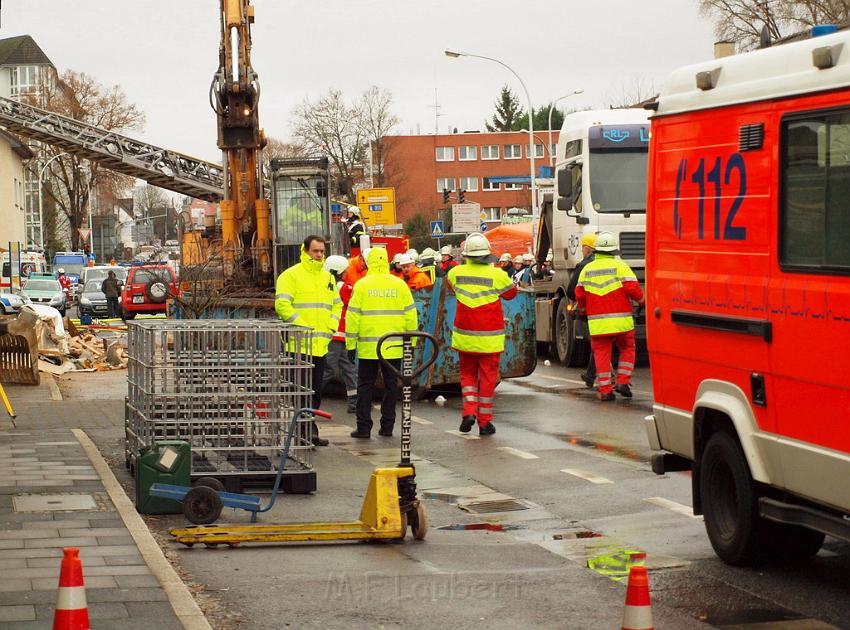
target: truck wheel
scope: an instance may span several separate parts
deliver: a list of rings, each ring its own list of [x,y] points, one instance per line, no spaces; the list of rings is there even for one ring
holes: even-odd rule
[[[753,564],[766,542],[760,535],[764,529],[762,520],[758,513],[758,491],[747,466],[745,456],[737,440],[727,433],[719,432],[711,436],[703,452],[700,473],[700,486],[706,531],[717,556],[728,564],[742,566]]]
[[[587,365],[589,358],[590,347],[588,342],[576,339],[575,335],[576,331],[575,321],[567,308],[570,300],[565,296],[558,301],[555,317],[554,343],[558,360],[567,367],[583,367]]]

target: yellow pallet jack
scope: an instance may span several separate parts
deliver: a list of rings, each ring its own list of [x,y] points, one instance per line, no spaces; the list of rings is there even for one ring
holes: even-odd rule
[[[194,544],[202,544],[210,548],[224,544],[234,547],[242,543],[366,540],[404,540],[409,525],[415,539],[424,540],[428,527],[426,511],[416,495],[415,469],[411,462],[411,425],[413,380],[436,361],[439,349],[436,339],[429,334],[421,332],[385,334],[378,342],[377,351],[379,360],[396,374],[402,383],[401,461],[396,468],[378,468],[373,471],[362,507],[359,520],[342,522],[312,522],[259,525],[259,524],[220,526],[213,525],[171,529],[170,533],[176,541],[191,548]],[[403,351],[401,371],[384,358],[382,351],[383,343],[392,338],[401,338]],[[413,369],[413,339],[421,336],[433,344],[433,351],[423,365]]]

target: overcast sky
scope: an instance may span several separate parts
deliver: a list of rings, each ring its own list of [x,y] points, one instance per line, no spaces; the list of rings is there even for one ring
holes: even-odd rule
[[[285,140],[290,134],[291,110],[305,98],[313,99],[336,87],[353,100],[371,84],[388,89],[394,96],[394,109],[401,121],[396,133],[433,133],[435,128],[435,96],[440,107],[439,130],[483,130],[501,86],[508,83],[524,104],[526,99],[513,75],[496,63],[471,58],[449,59],[442,52],[447,48],[494,57],[509,65],[525,81],[535,108],[579,88],[585,93],[560,102],[560,106],[602,107],[638,81],[660,87],[673,68],[712,57],[712,25],[699,17],[695,0],[254,0],[257,19],[253,29],[253,63],[261,82],[260,121],[268,136]],[[219,39],[218,0],[4,0],[0,14],[0,37],[30,34],[58,68],[86,72],[105,85],[118,84],[147,117],[145,130],[131,134],[157,145],[218,162],[215,117],[207,102],[210,80],[217,67]]]

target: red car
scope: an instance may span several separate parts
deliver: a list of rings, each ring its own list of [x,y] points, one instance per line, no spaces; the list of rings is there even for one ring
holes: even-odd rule
[[[138,314],[158,314],[166,312],[166,300],[170,297],[176,295],[178,290],[177,282],[173,269],[166,265],[145,265],[136,267],[131,267],[120,298],[122,319],[132,319]]]

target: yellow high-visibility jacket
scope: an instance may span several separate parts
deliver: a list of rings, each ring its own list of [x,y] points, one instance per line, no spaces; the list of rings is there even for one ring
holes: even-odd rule
[[[350,350],[356,348],[360,359],[377,359],[377,342],[384,335],[391,332],[417,331],[418,317],[411,292],[404,280],[390,274],[386,249],[377,247],[370,250],[367,261],[368,273],[354,285],[346,316],[346,348]],[[382,350],[383,358],[394,359],[402,358],[402,343],[400,339],[394,339],[384,343]]]
[[[280,274],[276,283],[275,309],[280,319],[286,322],[311,329],[311,348],[295,347],[295,339],[287,349],[294,352],[309,352],[312,356],[321,357],[327,354],[329,344],[339,324],[342,308],[342,302],[339,296],[335,281],[329,272],[323,269],[323,262],[313,260],[302,247],[300,263],[292,266]]]

